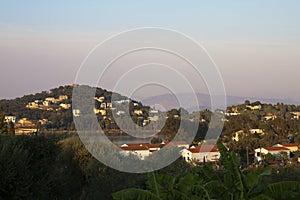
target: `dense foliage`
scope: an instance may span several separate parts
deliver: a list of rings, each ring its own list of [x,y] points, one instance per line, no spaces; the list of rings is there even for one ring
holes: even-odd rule
[[[113,194],[114,199],[119,200],[167,200],[180,199],[184,200],[203,199],[226,199],[230,200],[255,199],[299,199],[300,195],[300,182],[292,181],[269,183],[262,182],[264,177],[271,174],[270,169],[264,168],[254,169],[247,173],[245,173],[239,168],[240,164],[235,153],[227,150],[219,140],[218,147],[221,153],[220,168],[215,168],[210,164],[196,168],[189,172],[183,173],[178,176],[173,176],[162,174],[151,173],[148,177],[148,188],[145,190],[137,188],[126,189]]]
[[[63,135],[18,136],[4,135],[0,135],[0,199],[91,199],[112,199],[111,193],[130,187],[138,187],[145,188],[145,183],[147,178],[147,174],[130,174],[117,171],[106,166],[95,159],[91,156],[77,136]],[[177,175],[190,167],[181,159],[160,172],[166,172],[170,174]]]

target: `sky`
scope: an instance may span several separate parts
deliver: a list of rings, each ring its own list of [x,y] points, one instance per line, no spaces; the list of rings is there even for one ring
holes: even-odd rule
[[[219,68],[228,95],[252,97],[265,97],[296,100],[300,102],[300,11],[300,2],[296,0],[284,1],[269,0],[263,1],[256,0],[248,1],[165,1],[154,0],[150,1],[135,0],[127,1],[35,1],[31,0],[25,1],[0,1],[0,98],[13,98],[50,89],[62,85],[74,83],[81,63],[95,46],[114,34],[130,29],[142,27],[160,27],[176,30],[190,36],[204,47]]]

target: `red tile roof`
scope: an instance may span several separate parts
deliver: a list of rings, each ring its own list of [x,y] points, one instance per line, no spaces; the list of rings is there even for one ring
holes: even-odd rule
[[[297,143],[288,143],[286,144],[282,144],[282,146],[287,147],[297,147],[300,145]]]
[[[166,142],[165,145],[188,145],[188,142],[182,141],[178,141],[172,142],[173,141],[169,142]]]
[[[149,148],[160,148],[161,146],[161,144],[157,144],[143,143],[138,143],[136,144],[125,144],[129,147],[136,147],[145,146]],[[125,145],[124,147],[126,147]]]
[[[290,150],[288,148],[284,147],[265,147],[263,148],[269,151],[279,151]]]
[[[218,150],[216,146],[210,146],[207,145],[203,146],[199,146],[192,148],[186,149],[192,153],[208,152],[218,152]]]
[[[150,149],[146,146],[125,146],[120,148],[123,150],[126,151],[137,151],[148,150]]]

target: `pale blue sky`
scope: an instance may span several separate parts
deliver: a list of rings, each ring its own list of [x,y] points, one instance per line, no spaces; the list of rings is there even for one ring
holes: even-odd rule
[[[300,100],[300,11],[300,2],[296,0],[292,1],[224,1],[140,1],[62,1],[20,1],[11,0],[0,2],[0,64],[1,68],[0,81],[0,98],[11,98],[52,88],[59,85],[73,82],[80,63],[94,46],[112,34],[131,28],[150,26],[171,28],[182,32],[194,38],[205,46],[219,67],[225,83],[226,90],[229,95],[286,98]]]

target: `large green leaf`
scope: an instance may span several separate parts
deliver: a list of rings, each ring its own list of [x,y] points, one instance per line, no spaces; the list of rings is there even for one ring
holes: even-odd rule
[[[128,189],[117,192],[112,194],[113,198],[113,199],[118,200],[163,200],[157,196],[149,191],[145,190],[138,189],[132,188],[133,189]]]
[[[290,181],[286,181],[284,182],[280,182],[276,183],[268,184],[266,189],[264,193],[269,195],[275,199],[289,199],[298,197],[299,199],[300,183],[300,182]]]

